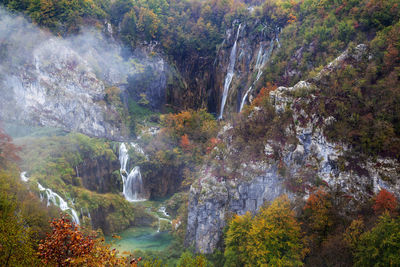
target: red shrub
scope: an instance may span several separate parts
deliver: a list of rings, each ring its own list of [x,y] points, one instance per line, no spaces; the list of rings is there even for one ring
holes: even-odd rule
[[[391,193],[384,189],[382,189],[378,194],[375,199],[375,203],[373,206],[375,213],[379,214],[385,212],[383,211],[388,211],[391,213],[395,213],[398,205],[398,202],[395,196]]]

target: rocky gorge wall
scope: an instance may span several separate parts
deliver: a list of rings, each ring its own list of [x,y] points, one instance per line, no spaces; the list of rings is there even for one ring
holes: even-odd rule
[[[176,89],[168,92],[167,102],[178,110],[190,108],[194,109],[203,108],[207,108],[209,112],[214,114],[219,115],[225,86],[227,83],[227,77],[230,72],[230,78],[226,99],[226,108],[224,112],[229,118],[231,113],[235,113],[239,111],[242,105],[252,99],[252,94],[259,89],[259,81],[262,76],[262,70],[266,65],[273,51],[280,47],[278,36],[279,32],[279,28],[274,25],[265,25],[258,21],[250,23],[242,22],[235,20],[229,28],[225,32],[223,41],[217,46],[215,55],[210,55],[206,56],[190,55],[181,62],[180,59],[175,62],[179,75],[174,76]],[[229,71],[229,65],[233,66],[231,71]],[[235,53],[232,52],[235,46]]]
[[[283,194],[288,194],[293,201],[302,201],[307,198],[310,188],[319,184],[323,184],[330,190],[349,196],[347,206],[348,210],[358,202],[366,201],[375,193],[384,188],[400,196],[400,183],[397,178],[400,172],[399,162],[392,158],[370,158],[365,162],[358,163],[362,171],[355,171],[347,167],[354,162],[348,161],[343,164],[343,156],[350,148],[344,144],[330,142],[324,135],[324,128],[334,121],[333,117],[324,118],[316,114],[306,112],[304,107],[316,105],[315,100],[319,89],[316,85],[338,67],[344,64],[355,64],[363,58],[368,57],[368,48],[364,45],[358,45],[352,53],[346,51],[321,71],[314,79],[299,82],[293,87],[280,87],[270,93],[270,101],[275,109],[276,113],[280,114],[287,110],[291,111],[291,122],[282,134],[294,137],[295,142],[288,142],[284,146],[272,139],[264,140],[264,158],[257,160],[249,160],[241,165],[239,171],[240,175],[232,179],[226,179],[214,176],[214,170],[219,167],[215,165],[204,167],[197,180],[190,189],[186,244],[194,246],[195,250],[202,253],[211,253],[222,244],[222,232],[228,218],[234,214],[243,214],[247,211],[254,213],[265,203]],[[218,137],[224,142],[229,144],[232,126],[227,125]],[[261,111],[262,107],[257,107],[252,110],[251,115]],[[227,149],[238,153],[233,146]],[[229,157],[223,161],[229,161]]]
[[[77,177],[80,177],[82,181],[82,185],[89,190],[94,191],[99,193],[122,192],[122,187],[121,180],[118,173],[119,168],[120,168],[118,160],[111,161],[104,156],[102,156],[94,159],[85,159],[80,165],[76,166],[76,171]]]
[[[158,56],[149,57],[146,51],[139,51],[140,57],[127,53],[119,43],[112,38],[112,32],[107,36],[95,29],[82,29],[80,34],[66,38],[56,37],[38,28],[23,18],[10,14],[0,9],[0,53],[2,57],[0,64],[0,92],[3,96],[0,101],[0,120],[40,126],[57,127],[69,131],[76,131],[90,136],[107,138],[113,140],[125,140],[129,134],[120,108],[106,101],[106,89],[113,86],[120,87],[123,97],[130,76],[138,78],[134,82],[140,85],[153,73],[157,73],[158,79],[156,83],[153,78],[151,85],[142,88],[147,95],[152,107],[156,108],[164,103],[166,98],[166,65],[163,59]]]
[[[258,82],[262,75],[262,69],[266,66],[273,51],[279,48],[280,44],[278,39],[279,29],[274,25],[265,25],[258,22],[247,24],[236,20],[232,23],[232,27],[226,30],[225,39],[218,49],[216,58],[214,64],[213,88],[210,95],[213,105],[209,105],[209,110],[220,115],[224,92],[226,92],[226,105],[223,114],[230,118],[229,114],[239,112],[242,105],[252,99],[252,93],[257,90]],[[233,66],[232,71],[229,72],[229,65]],[[229,74],[233,77],[228,77]]]

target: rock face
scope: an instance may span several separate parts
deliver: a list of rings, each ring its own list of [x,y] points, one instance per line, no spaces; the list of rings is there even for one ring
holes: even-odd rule
[[[203,57],[196,55],[191,55],[191,57],[178,60],[176,64],[179,75],[171,76],[167,84],[173,81],[176,90],[168,90],[167,102],[173,106],[183,109],[192,108],[192,109],[207,108],[209,112],[218,115],[220,112],[226,78],[227,77],[229,65],[235,65],[232,72],[233,76],[228,91],[224,115],[229,118],[230,113],[239,111],[242,102],[247,103],[252,97],[252,93],[256,88],[261,77],[263,67],[266,66],[272,52],[280,47],[278,38],[279,29],[274,25],[265,25],[257,21],[250,26],[235,20],[225,34],[223,40],[216,51],[216,55],[210,55]],[[236,53],[231,54],[236,42]]]
[[[248,211],[253,212],[257,210],[267,201],[271,201],[280,195],[286,192],[283,181],[277,173],[276,165],[264,170],[264,174],[253,178],[249,181],[229,180],[231,181],[220,181],[211,175],[206,176],[200,181],[198,185],[192,186],[190,192],[188,222],[187,234],[186,239],[187,245],[194,245],[197,251],[203,253],[212,253],[216,247],[220,245],[223,227],[225,227],[227,216],[233,214],[243,214]],[[264,169],[264,166],[257,167]]]
[[[2,79],[2,95],[0,115],[1,119],[53,127],[58,127],[68,130],[76,131],[93,136],[117,138],[121,138],[120,125],[114,125],[105,121],[104,116],[105,112],[116,112],[100,102],[104,99],[104,84],[96,76],[86,61],[72,50],[62,46],[54,39],[50,39],[47,43],[32,51],[32,57],[23,66],[19,66]]]
[[[85,159],[83,163],[76,167],[77,176],[81,178],[83,186],[89,190],[98,192],[99,193],[107,193],[112,192],[117,193],[122,191],[122,182],[119,176],[119,174],[115,172],[120,168],[118,160],[111,161],[104,156],[98,158],[92,159]]]
[[[145,65],[143,71],[133,74],[128,77],[128,84],[126,90],[124,91],[124,95],[126,99],[131,98],[139,102],[144,100],[143,97],[150,102],[148,105],[151,109],[156,110],[160,110],[165,104],[167,99],[166,96],[166,91],[174,89],[166,89],[167,85],[167,78],[170,73],[169,67],[162,57],[158,57],[151,60],[144,58],[141,59],[142,64]]]
[[[157,72],[163,77],[165,68],[158,58],[157,62],[143,53],[141,58],[132,56],[122,57],[123,50],[112,38],[107,39],[103,34],[95,30],[83,30],[80,35],[64,39],[53,36],[37,28],[22,18],[9,15],[4,11],[0,9],[0,54],[2,58],[0,65],[0,120],[17,121],[31,125],[58,127],[65,130],[81,132],[90,136],[103,137],[114,140],[125,140],[127,133],[120,114],[116,108],[105,102],[105,89],[112,86],[119,86],[127,83],[128,75],[135,75],[146,71],[150,73]],[[153,84],[151,88],[147,90],[152,100],[157,98],[154,105],[160,104],[159,98],[165,98],[165,78],[161,78],[161,82]]]
[[[218,51],[214,66],[213,86],[210,96],[214,99],[212,102],[214,106],[209,105],[209,110],[213,112],[219,113],[221,108],[221,101],[223,97],[223,93],[226,85],[229,65],[234,63],[233,76],[229,86],[224,114],[227,118],[231,112],[238,112],[243,104],[247,103],[252,98],[251,94],[262,75],[262,69],[267,63],[273,51],[280,46],[278,38],[279,29],[273,25],[260,25],[257,23],[254,25],[247,25],[238,21],[234,21],[231,28],[226,31],[225,38]],[[257,28],[262,28],[261,31],[253,30]],[[234,49],[236,50],[234,56],[232,52]]]
[[[350,149],[345,144],[330,143],[323,134],[323,128],[333,122],[335,118],[324,118],[312,113],[306,112],[305,107],[316,105],[315,100],[318,89],[315,84],[322,82],[324,78],[338,66],[342,64],[355,64],[361,56],[366,56],[367,48],[363,45],[359,45],[351,54],[347,51],[326,67],[313,80],[300,82],[293,87],[281,87],[270,93],[270,100],[278,114],[287,109],[292,111],[292,121],[285,130],[285,134],[293,137],[295,141],[281,145],[271,139],[265,140],[265,159],[244,164],[242,169],[238,171],[240,177],[229,180],[219,179],[212,174],[217,165],[206,168],[200,175],[200,179],[192,185],[189,198],[188,226],[186,240],[186,245],[193,245],[198,252],[211,253],[221,244],[222,231],[226,224],[226,220],[231,213],[242,214],[247,211],[255,212],[267,201],[271,201],[280,195],[286,193],[293,199],[301,200],[307,198],[310,187],[316,185],[316,179],[327,186],[330,190],[350,196],[348,204],[349,208],[357,202],[367,200],[375,193],[384,188],[400,196],[400,181],[394,177],[399,177],[400,169],[398,160],[387,158],[369,159],[365,162],[358,163],[358,172],[348,166],[355,163],[348,159],[343,166],[344,153]],[[229,145],[229,126],[219,136]],[[260,108],[255,108],[253,112],[259,112]],[[234,150],[233,146],[227,149]],[[225,160],[230,161],[228,156]],[[279,155],[277,159],[274,155]]]

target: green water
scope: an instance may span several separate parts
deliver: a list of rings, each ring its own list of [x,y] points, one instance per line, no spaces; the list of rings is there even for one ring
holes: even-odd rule
[[[129,252],[135,250],[146,250],[157,251],[164,250],[170,244],[172,240],[172,236],[167,232],[159,232],[155,229],[150,227],[133,227],[135,228],[130,228],[118,234],[122,239],[114,239],[114,247],[118,249],[121,252],[125,251]],[[109,242],[110,240],[108,237],[107,239]]]

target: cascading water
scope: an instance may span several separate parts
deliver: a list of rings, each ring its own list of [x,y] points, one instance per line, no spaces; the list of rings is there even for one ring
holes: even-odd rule
[[[162,213],[165,217],[170,217],[170,216],[166,210],[166,207],[162,206],[161,206],[158,211],[158,212]]]
[[[236,59],[237,41],[239,37],[241,26],[241,24],[239,24],[237,32],[235,41],[230,54],[229,63],[227,71],[227,74],[225,78],[223,95],[221,105],[220,114],[218,118],[218,119],[222,119],[223,117],[224,108],[226,103],[227,97],[229,90],[230,85],[232,81],[234,74],[234,70]]]
[[[253,87],[254,86],[250,86],[248,90],[246,92],[241,102],[239,112],[241,112],[243,108],[248,95],[251,91]]]
[[[51,190],[51,189],[43,187],[38,181],[38,186],[40,193],[40,197],[42,201],[44,197],[42,194],[43,190],[45,192],[47,199],[47,205],[48,207],[52,203],[57,206],[63,211],[69,211],[72,218],[73,222],[79,225],[80,223],[79,218],[76,212],[73,208],[69,207],[67,202],[60,196],[56,193]]]
[[[158,212],[162,214],[162,216],[167,217],[167,218],[163,218],[158,215],[158,227],[157,232],[160,232],[161,230],[161,223],[163,222],[168,224],[169,226],[171,223],[171,219],[166,219],[170,217],[170,216],[166,210],[166,207],[162,206],[158,209]]]
[[[21,173],[20,176],[21,180],[24,182],[28,182],[29,181],[29,177],[26,176],[27,171],[26,173],[25,171]]]
[[[255,85],[258,80],[260,79],[263,72],[262,70],[265,65],[269,60],[271,56],[272,52],[274,48],[274,41],[278,42],[279,45],[278,37],[276,36],[275,40],[271,41],[271,42],[270,46],[267,52],[263,54],[262,52],[263,46],[261,42],[259,50],[257,57],[255,68],[257,71],[256,79],[246,92],[242,99],[240,107],[239,112],[241,112],[248,96],[248,95],[251,91]]]
[[[147,200],[141,196],[145,193],[144,191],[142,179],[139,166],[135,166],[128,174],[127,168],[127,164],[129,159],[128,151],[125,144],[121,143],[119,151],[119,158],[121,166],[120,171],[121,177],[123,181],[123,194],[126,200],[131,202],[142,201]],[[137,147],[144,153],[142,149],[136,144],[135,144],[134,148],[138,151]]]

